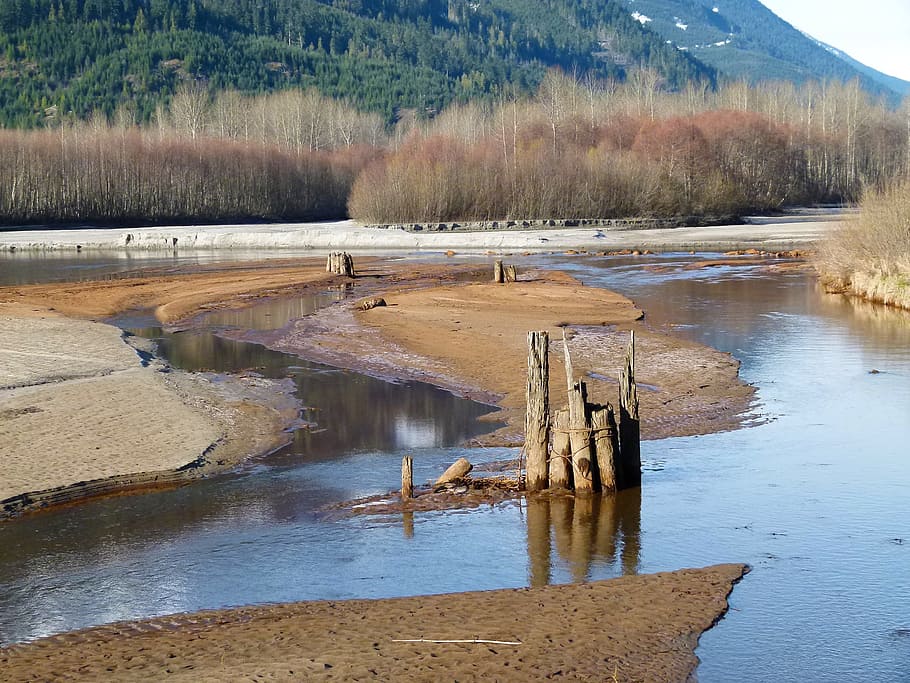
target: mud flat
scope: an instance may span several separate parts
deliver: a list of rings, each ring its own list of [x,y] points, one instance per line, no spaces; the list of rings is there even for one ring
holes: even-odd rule
[[[483,680],[688,681],[698,662],[694,652],[699,636],[725,615],[729,593],[747,569],[737,564],[641,576],[631,576],[588,584],[391,599],[301,603],[205,612],[109,625],[0,649],[0,680],[142,680],[213,681],[265,678],[272,680],[377,680],[398,681]],[[440,643],[436,640],[492,640],[500,643]]]
[[[296,414],[289,389],[254,376],[226,379],[212,375],[177,373],[159,362],[143,361],[136,349],[126,343],[120,330],[109,325],[66,318],[52,311],[10,303],[0,305],[0,471],[0,519],[37,509],[110,493],[174,485],[232,467],[249,455],[270,451],[287,439],[282,430]]]

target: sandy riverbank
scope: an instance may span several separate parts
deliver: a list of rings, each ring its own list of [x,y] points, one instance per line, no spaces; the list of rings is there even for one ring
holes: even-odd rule
[[[6,448],[0,492],[8,513],[112,490],[164,484],[231,466],[249,455],[267,451],[283,438],[279,427],[290,420],[255,391],[256,377],[241,378],[233,396],[222,395],[229,384],[215,384],[203,375],[164,373],[142,367],[138,357],[111,326],[59,316],[99,317],[142,306],[153,308],[160,321],[186,323],[192,316],[218,307],[247,305],[263,297],[285,296],[337,285],[341,279],[326,275],[321,260],[197,268],[191,273],[90,282],[0,288],[0,301],[8,321],[0,335],[0,408]],[[577,376],[586,378],[594,401],[616,400],[615,379],[630,326],[639,327],[638,350],[644,436],[648,438],[707,433],[741,426],[754,392],[737,378],[738,362],[709,348],[652,333],[634,322],[642,315],[629,300],[604,290],[586,287],[562,273],[523,273],[519,283],[496,287],[473,264],[451,265],[361,260],[352,299],[293,322],[286,330],[252,336],[256,341],[306,358],[390,378],[419,379],[501,406],[508,427],[486,440],[490,443],[518,443],[522,438],[527,330],[548,329],[556,341],[560,324],[572,325],[571,349]],[[561,405],[564,382],[560,346],[553,343],[552,405]],[[385,294],[391,306],[357,314],[354,305],[358,294]]]
[[[457,250],[462,252],[505,251],[531,251],[542,252],[575,248],[595,251],[629,249],[726,251],[736,249],[758,248],[773,251],[803,248],[836,229],[844,218],[844,212],[814,211],[773,218],[747,219],[746,224],[662,229],[611,229],[592,226],[573,228],[471,232],[416,233],[398,229],[382,229],[367,227],[350,220],[319,223],[188,226],[166,226],[150,228],[30,230],[0,231],[0,251],[64,250],[124,250],[130,252],[158,251],[163,252],[222,249],[230,250],[309,249],[325,251],[343,249],[359,253],[374,251],[404,252]]]
[[[161,363],[144,363],[115,327],[99,323],[66,318],[54,312],[28,305],[0,303],[0,457],[0,518],[107,493],[172,485],[234,466],[249,455],[270,451],[286,439],[281,430],[295,415],[290,398],[275,400],[268,395],[287,395],[289,389],[253,376],[218,382],[213,376],[172,371]]]
[[[216,681],[267,678],[271,680],[377,680],[394,681],[481,680],[524,681],[549,679],[572,680],[680,682],[688,680],[698,661],[693,652],[700,635],[727,612],[727,596],[746,569],[739,564],[643,576],[632,576],[588,584],[369,601],[311,602],[207,612],[111,625],[62,635],[0,650],[0,681],[41,680],[124,681],[166,678],[178,681]],[[446,640],[495,640],[521,644],[398,642],[407,639]]]
[[[508,422],[507,428],[481,440],[487,444],[516,444],[522,442],[528,330],[548,330],[551,338],[551,404],[555,407],[565,404],[565,377],[560,325],[568,325],[575,377],[586,380],[593,401],[616,403],[618,373],[631,327],[636,329],[643,437],[651,439],[708,433],[739,428],[748,417],[755,390],[738,379],[739,362],[711,348],[650,331],[637,321],[643,315],[630,300],[606,290],[587,287],[563,273],[524,272],[516,284],[494,285],[481,273],[482,282],[456,282],[417,287],[400,276],[384,285],[380,276],[371,291],[381,293],[390,305],[358,312],[352,302],[331,307],[297,321],[280,332],[247,336],[281,351],[382,377],[424,381],[504,408],[490,418]]]

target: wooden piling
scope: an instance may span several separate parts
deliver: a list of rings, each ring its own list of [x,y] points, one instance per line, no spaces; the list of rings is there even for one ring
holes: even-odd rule
[[[573,482],[576,493],[591,493],[594,489],[594,463],[591,450],[590,428],[586,408],[586,383],[580,382],[574,382],[569,394],[569,432],[572,456]]]
[[[528,491],[542,490],[548,486],[549,407],[549,363],[548,359],[549,337],[546,331],[528,332],[528,369],[526,391],[526,425],[524,450],[526,459],[526,487]]]
[[[500,260],[494,261],[493,283],[504,283],[504,277],[503,262]]]
[[[517,271],[516,266],[512,265],[504,265],[504,281],[507,283],[512,283],[517,281]]]
[[[355,275],[352,256],[346,252],[332,252],[327,256],[326,272],[353,278]]]
[[[601,488],[602,492],[612,492],[617,490],[620,477],[619,461],[620,455],[616,425],[613,407],[609,403],[605,406],[591,406],[591,425],[593,436],[594,448]]]
[[[412,457],[406,456],[402,459],[401,476],[401,496],[402,500],[407,500],[413,497],[413,461]]]
[[[633,488],[641,485],[640,430],[639,409],[639,402],[634,372],[635,360],[634,331],[632,331],[631,338],[620,375],[620,404],[619,437],[621,459],[619,488]]]
[[[571,449],[569,433],[569,413],[567,409],[555,411],[553,419],[553,446],[549,463],[549,488],[571,489]]]

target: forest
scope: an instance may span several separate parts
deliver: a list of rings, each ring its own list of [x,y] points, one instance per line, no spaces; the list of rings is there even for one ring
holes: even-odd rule
[[[724,216],[776,211],[791,204],[858,201],[866,190],[884,189],[896,178],[910,177],[910,99],[897,109],[867,95],[857,83],[811,83],[799,88],[789,83],[732,84],[713,90],[702,82],[671,92],[656,69],[632,69],[624,82],[548,72],[534,95],[501,95],[496,100],[451,104],[431,119],[410,111],[390,127],[380,112],[366,112],[308,88],[253,95],[227,89],[214,95],[198,82],[181,85],[167,106],[157,106],[150,123],[139,125],[128,107],[42,130],[0,130],[0,219],[4,224],[67,223],[130,224],[134,223],[339,218],[347,215],[369,224],[458,220],[655,216]]]
[[[481,4],[465,0],[192,0],[4,0],[0,5],[0,127],[35,128],[88,117],[97,110],[110,117],[120,107],[128,107],[137,123],[151,122],[157,107],[166,106],[181,84],[202,82],[213,92],[233,88],[247,95],[297,88],[314,88],[326,96],[346,99],[362,110],[380,113],[387,122],[393,122],[403,107],[430,117],[451,102],[494,98],[503,92],[532,95],[549,67],[622,80],[627,63],[657,69],[672,88],[697,80],[715,83],[715,71],[669,45],[629,17],[619,3],[588,0],[493,0]]]

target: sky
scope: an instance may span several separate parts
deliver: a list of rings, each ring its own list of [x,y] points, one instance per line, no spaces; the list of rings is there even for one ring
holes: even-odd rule
[[[796,28],[809,34],[817,39],[843,51],[855,59],[886,74],[910,81],[910,0],[760,0],[764,5]]]

